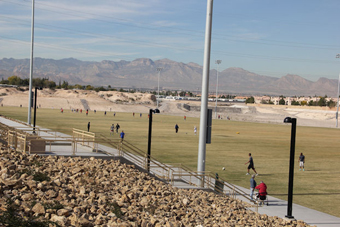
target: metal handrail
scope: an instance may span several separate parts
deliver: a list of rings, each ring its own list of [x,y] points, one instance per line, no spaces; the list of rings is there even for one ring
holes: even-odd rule
[[[73,153],[74,155],[77,149],[76,144],[80,142],[85,143],[93,143],[93,150],[95,147],[98,153],[98,144],[102,143],[106,143],[118,150],[120,156],[124,156],[131,161],[142,168],[147,169],[146,167],[148,158],[147,153],[125,140],[122,142],[118,139],[109,139],[103,135],[76,129],[72,129],[73,134],[78,136],[61,137],[56,138],[56,131],[55,134],[54,139],[44,135],[44,139],[47,145],[53,142],[63,141],[64,142],[71,142],[73,147]],[[215,191],[224,195],[225,192],[216,187],[216,181],[215,177],[212,173],[207,171],[201,172],[194,171],[185,165],[178,163],[173,163],[169,164],[163,163],[150,155],[150,172],[156,176],[169,182],[173,183],[175,177],[179,177],[179,179],[193,186],[200,187],[197,182],[203,179],[204,187]],[[250,196],[239,188],[221,178],[217,180],[222,183],[227,188],[231,190],[233,196],[238,194],[251,201]],[[33,135],[26,132],[32,130],[23,130],[15,129],[16,133],[19,131],[24,135],[25,134],[31,136]],[[40,130],[37,126],[35,131],[40,132],[53,133],[53,131],[47,130]],[[101,148],[104,153],[112,155],[110,152],[108,152]],[[83,137],[76,137],[81,135]],[[187,176],[190,178],[183,178]]]

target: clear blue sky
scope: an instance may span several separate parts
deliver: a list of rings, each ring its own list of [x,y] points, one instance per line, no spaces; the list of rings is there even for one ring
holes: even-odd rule
[[[165,58],[184,63],[193,62],[203,66],[204,38],[207,0],[86,0],[35,0],[35,46],[34,57],[57,59],[73,57],[82,60],[94,61],[109,60],[117,61],[122,60],[132,61],[137,58],[149,58],[156,60]],[[214,0],[212,36],[211,68],[217,68],[214,60],[222,60],[219,71],[232,67],[237,67],[266,76],[281,77],[287,74],[296,74],[315,82],[320,76],[337,80],[340,70],[340,60],[334,57],[340,53],[340,25],[339,20],[340,0]],[[0,0],[0,58],[30,58],[31,16],[32,0]]]

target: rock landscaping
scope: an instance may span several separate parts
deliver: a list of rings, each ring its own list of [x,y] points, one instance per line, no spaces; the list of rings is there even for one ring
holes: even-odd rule
[[[2,146],[0,153],[0,226],[20,226],[12,223],[36,223],[28,226],[139,226],[145,227],[160,226],[174,227],[187,226],[202,226],[206,227],[225,226],[290,226],[303,227],[308,225],[302,221],[293,221],[259,214],[247,209],[248,204],[228,197],[205,191],[190,189],[179,189],[156,179],[143,172],[138,171],[133,165],[122,164],[118,161],[87,158],[30,155],[14,151]]]

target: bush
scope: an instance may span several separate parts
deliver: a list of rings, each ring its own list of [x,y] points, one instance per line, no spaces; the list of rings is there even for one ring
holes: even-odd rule
[[[63,209],[64,207],[64,205],[63,205],[58,201],[57,200],[52,202],[46,203],[44,203],[42,204],[46,210],[49,209],[56,209],[54,210]]]
[[[38,172],[33,175],[34,177],[33,179],[36,181],[42,182],[45,181],[50,181],[50,177],[46,174],[44,173]]]
[[[0,211],[0,226],[19,227],[29,226],[30,227],[49,227],[50,225],[59,226],[57,223],[49,221],[41,221],[35,220],[37,217],[30,216],[25,218],[20,215],[18,211],[19,210],[19,206],[14,203],[10,198],[6,202],[6,207],[7,207],[5,211]]]
[[[109,204],[111,207],[111,211],[115,214],[117,218],[121,218],[123,215],[123,214],[120,207],[117,203],[118,202],[114,202]]]

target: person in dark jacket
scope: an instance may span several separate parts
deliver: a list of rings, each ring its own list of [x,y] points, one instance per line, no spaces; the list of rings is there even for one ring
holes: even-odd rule
[[[90,127],[90,123],[89,121],[87,127],[89,133]]]
[[[175,126],[175,130],[177,134],[178,132],[179,127],[177,123]]]

